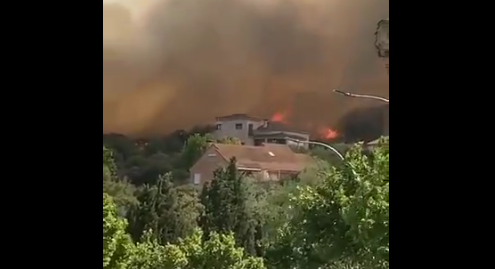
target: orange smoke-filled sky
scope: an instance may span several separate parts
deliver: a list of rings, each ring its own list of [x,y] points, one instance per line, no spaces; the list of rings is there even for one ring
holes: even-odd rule
[[[388,96],[388,76],[383,62],[378,58],[373,45],[376,23],[381,19],[388,16],[388,0],[201,0],[170,0],[124,1],[114,0],[103,4],[103,132],[119,132],[129,134],[158,134],[211,121],[217,116],[235,113],[247,113],[262,117],[269,117],[278,111],[290,111],[296,124],[315,120],[331,126],[349,110],[364,103],[331,94],[332,89],[337,87],[351,91]]]

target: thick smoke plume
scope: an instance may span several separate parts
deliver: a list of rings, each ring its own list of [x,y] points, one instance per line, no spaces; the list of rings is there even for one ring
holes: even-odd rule
[[[331,94],[332,89],[339,87],[347,91],[388,96],[388,78],[384,63],[378,57],[373,45],[376,23],[381,19],[388,16],[388,0],[163,0],[149,1],[127,0],[127,6],[114,0],[115,4],[103,4],[103,132],[119,132],[129,134],[158,134],[211,121],[217,116],[235,113],[247,113],[262,117],[268,117],[276,111],[290,111],[297,124],[316,120],[329,126],[335,126],[345,114],[357,107],[367,106],[369,102]]]

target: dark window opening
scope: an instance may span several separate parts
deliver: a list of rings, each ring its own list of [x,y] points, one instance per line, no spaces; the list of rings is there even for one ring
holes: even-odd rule
[[[242,123],[239,123],[235,124],[235,129],[240,130],[242,130],[243,126],[243,124]]]
[[[286,140],[284,139],[270,139],[266,142],[270,143],[277,144],[286,144]]]
[[[248,127],[248,135],[252,135],[253,133],[253,124],[249,124]]]

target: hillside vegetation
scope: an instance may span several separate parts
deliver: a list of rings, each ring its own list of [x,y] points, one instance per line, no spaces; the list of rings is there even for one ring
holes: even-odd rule
[[[133,141],[122,136],[104,136],[103,159],[103,268],[112,269],[285,269],[305,269],[334,268],[373,269],[389,268],[389,141],[385,140],[370,153],[364,154],[358,145],[346,152],[346,162],[327,161],[324,155],[318,167],[303,172],[296,180],[262,185],[242,176],[236,169],[234,158],[228,167],[217,170],[214,181],[199,191],[187,184],[188,169],[212,141],[208,135],[178,133],[167,138],[148,141]],[[230,140],[223,143],[237,143]]]

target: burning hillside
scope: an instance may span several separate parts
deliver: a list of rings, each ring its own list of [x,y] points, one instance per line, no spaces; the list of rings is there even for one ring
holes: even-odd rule
[[[312,118],[306,118],[302,121],[296,111],[292,109],[286,109],[279,112],[275,112],[270,119],[273,122],[281,123],[285,125],[298,127],[311,133],[314,139],[333,141],[353,142],[362,141],[372,141],[384,135],[388,135],[388,115],[389,105],[381,105],[383,106],[363,107],[354,109],[345,115],[334,125],[325,121],[325,115],[319,117],[316,115]],[[324,96],[319,95],[315,97],[323,98]],[[320,111],[324,114],[325,110]]]
[[[314,123],[308,122],[308,124],[306,124],[305,129],[311,132],[312,131],[317,134],[318,138],[324,139],[327,140],[332,140],[336,139],[340,136],[339,135],[336,130],[332,129],[331,127],[321,126],[316,126],[316,128]],[[290,114],[286,111],[282,112],[277,112],[273,114],[270,120],[274,122],[282,123],[287,125],[291,125],[291,120],[290,122],[289,116]]]

